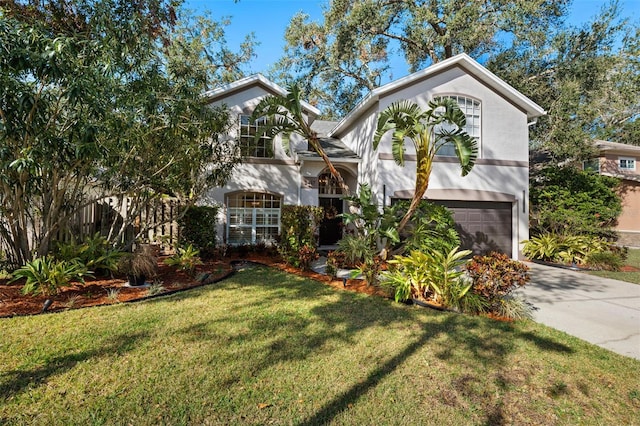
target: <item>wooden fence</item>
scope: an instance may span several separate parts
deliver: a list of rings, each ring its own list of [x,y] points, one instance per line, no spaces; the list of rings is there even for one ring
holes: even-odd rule
[[[175,199],[166,199],[164,200],[155,200],[143,206],[140,212],[128,220],[129,224],[121,238],[120,243],[125,244],[134,240],[138,242],[159,244],[163,252],[170,252],[177,245],[179,237],[179,229],[177,221],[180,213],[180,203]],[[72,238],[80,240],[98,233],[107,236],[112,228],[119,229],[129,214],[131,200],[127,198],[108,197],[100,200],[88,206],[76,213],[69,223],[68,229],[59,233],[57,240],[62,241],[68,241]]]
[[[135,240],[137,242],[158,244],[162,253],[172,253],[179,241],[179,229],[177,221],[180,213],[180,203],[175,199],[167,199],[154,201],[144,205],[140,212],[127,221],[132,224],[126,226],[125,231],[121,237],[119,243],[126,244]],[[72,240],[80,241],[97,233],[107,236],[112,228],[119,229],[127,218],[131,205],[131,200],[126,198],[107,197],[83,208],[73,215],[65,229],[59,231],[54,238],[55,241],[68,242]],[[5,238],[0,238],[0,250],[8,256],[6,264],[16,266],[11,257],[12,250]],[[4,260],[0,256],[0,261]]]

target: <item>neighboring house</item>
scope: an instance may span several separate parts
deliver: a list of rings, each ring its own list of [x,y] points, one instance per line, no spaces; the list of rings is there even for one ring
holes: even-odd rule
[[[606,141],[598,140],[593,141],[599,152],[599,157],[585,163],[583,168],[600,172],[600,174],[620,178],[621,182],[618,192],[622,200],[622,212],[618,220],[616,228],[620,236],[619,243],[624,245],[635,246],[640,246],[640,146],[636,146]]]
[[[461,54],[373,90],[345,117],[337,123],[317,120],[320,111],[308,104],[304,104],[307,117],[321,137],[321,143],[353,194],[363,182],[370,184],[381,206],[389,205],[396,200],[411,198],[415,179],[415,155],[407,151],[405,168],[396,165],[391,155],[390,134],[384,138],[376,152],[371,147],[379,113],[393,102],[408,99],[425,108],[429,101],[437,97],[453,97],[468,117],[466,131],[478,140],[479,152],[475,167],[468,176],[462,177],[452,150],[444,148],[434,162],[427,198],[452,210],[465,246],[477,252],[500,250],[515,258],[520,256],[520,241],[528,239],[528,187],[529,181],[528,128],[544,110],[466,55]],[[229,143],[239,143],[249,158],[236,170],[226,186],[210,190],[205,201],[223,204],[221,234],[230,245],[273,240],[280,231],[280,207],[284,204],[315,205],[324,207],[330,213],[320,229],[319,241],[321,245],[335,244],[341,235],[339,219],[333,217],[346,209],[340,190],[317,154],[308,150],[306,142],[291,136],[291,156],[284,153],[280,140],[254,142],[256,124],[246,120],[262,97],[272,94],[285,94],[285,90],[260,75],[255,75],[205,93],[211,104],[226,105],[238,118],[235,128],[228,137]]]

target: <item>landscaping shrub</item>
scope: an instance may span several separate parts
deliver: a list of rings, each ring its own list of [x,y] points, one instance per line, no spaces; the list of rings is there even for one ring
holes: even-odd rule
[[[346,262],[352,267],[357,267],[354,276],[362,274],[368,285],[378,284],[381,267],[390,247],[400,242],[400,237],[397,231],[397,223],[399,219],[394,218],[391,209],[386,209],[381,213],[371,190],[369,186],[365,184],[360,186],[358,197],[345,197],[353,209],[343,215],[345,225],[353,224],[355,228],[355,233],[344,237],[338,244],[340,252],[344,253]]]
[[[201,256],[206,258],[210,258],[214,256],[215,252],[217,233],[216,229],[218,218],[219,206],[188,206],[178,221],[180,232],[180,240],[183,245],[191,245],[199,251]]]
[[[600,237],[591,235],[565,235],[561,234],[545,233],[524,242],[523,252],[528,258],[533,259],[554,262],[584,264],[588,256],[608,250],[610,244]]]
[[[612,228],[622,210],[621,200],[615,189],[619,184],[619,179],[580,170],[574,167],[546,167],[532,176],[530,189],[531,214],[530,219],[531,235],[539,235],[547,233],[578,235],[589,235],[598,236],[609,239],[616,239],[616,234]]]
[[[455,228],[455,224],[452,213],[446,207],[435,204],[425,200],[420,203],[416,212],[413,217],[409,222],[403,233],[405,248],[405,253],[414,250],[433,250],[448,253],[455,247],[460,246],[460,238]],[[409,201],[401,201],[392,205],[393,213],[396,217],[402,217],[409,205]]]
[[[280,240],[278,249],[284,260],[292,266],[304,269],[309,269],[312,261],[317,258],[316,249],[316,231],[323,215],[323,209],[319,207],[309,206],[305,206],[283,205],[281,215],[281,225],[282,233]]]
[[[14,272],[12,282],[21,279],[25,279],[26,281],[22,290],[23,294],[41,294],[45,296],[49,296],[57,294],[60,288],[68,285],[73,281],[78,281],[84,283],[84,276],[91,276],[85,265],[76,260],[69,261],[63,260],[57,260],[50,256],[33,259]]]
[[[183,248],[181,246],[174,255],[164,261],[166,265],[174,267],[181,271],[187,272],[191,276],[195,276],[196,267],[203,264],[203,263],[199,256],[199,251],[190,244]]]
[[[468,250],[459,251],[457,246],[445,253],[434,250],[423,252],[415,249],[408,255],[397,255],[389,261],[390,269],[382,274],[381,282],[383,287],[394,293],[394,299],[399,302],[412,298],[432,299],[448,308],[465,312],[474,313],[483,312],[485,303],[477,296],[469,293],[473,283],[464,280],[464,272],[461,267],[466,263],[465,258],[472,252]]]
[[[624,265],[624,259],[619,251],[605,251],[599,252],[589,253],[586,258],[586,263],[590,269],[594,270],[615,271],[619,271]]]
[[[343,237],[338,243],[338,251],[341,253],[347,267],[352,268],[357,267],[363,263],[366,258],[372,258],[376,253],[375,248],[370,240],[364,236],[349,234]]]
[[[68,262],[75,261],[82,263],[88,269],[97,275],[106,275],[116,271],[118,267],[118,262],[123,253],[111,246],[106,237],[100,235],[100,233],[96,233],[93,237],[88,237],[81,243],[77,243],[74,238],[68,242],[58,242],[54,251],[54,257],[59,260]]]
[[[497,315],[515,319],[528,317],[527,311],[530,311],[530,306],[520,299],[512,297],[511,293],[516,289],[525,285],[530,279],[527,266],[520,262],[511,259],[505,254],[493,252],[485,256],[474,256],[470,262],[464,267],[472,282],[471,291],[487,300],[487,310]]]
[[[343,252],[335,250],[336,251],[331,251],[327,254],[326,267],[325,273],[333,278],[336,274],[339,268],[344,268],[346,265],[346,258]]]

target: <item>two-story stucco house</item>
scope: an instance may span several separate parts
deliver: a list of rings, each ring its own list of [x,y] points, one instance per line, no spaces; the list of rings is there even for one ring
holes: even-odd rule
[[[585,163],[585,168],[597,171],[601,174],[620,178],[621,182],[618,192],[622,200],[622,212],[618,219],[616,229],[620,237],[618,242],[623,245],[640,246],[640,146],[636,146],[600,140],[596,140],[594,143],[600,155],[592,161]]]
[[[308,104],[304,105],[308,120],[321,136],[321,142],[353,193],[362,182],[371,185],[381,207],[400,199],[410,198],[415,179],[415,156],[408,150],[405,167],[397,166],[392,158],[389,134],[384,138],[375,152],[371,147],[379,113],[393,102],[408,99],[426,108],[429,101],[437,97],[450,97],[455,99],[467,116],[467,132],[478,140],[479,152],[475,167],[468,176],[462,177],[453,151],[441,150],[434,163],[427,198],[452,210],[465,246],[477,252],[496,249],[518,259],[521,241],[528,238],[528,185],[529,181],[528,128],[544,110],[466,55],[461,54],[378,88],[367,95],[348,115],[338,122],[315,120],[320,111]],[[280,231],[280,207],[284,204],[318,205],[331,212],[320,231],[319,244],[334,244],[340,237],[339,228],[332,214],[343,212],[346,207],[339,189],[320,158],[308,149],[305,141],[291,138],[291,156],[283,152],[281,140],[254,142],[256,123],[248,123],[248,117],[257,103],[266,95],[287,93],[283,89],[260,75],[255,75],[206,93],[211,104],[225,104],[238,118],[237,125],[229,139],[239,140],[249,158],[235,171],[226,187],[212,189],[205,198],[223,205],[220,235],[229,244],[247,243],[273,239]]]

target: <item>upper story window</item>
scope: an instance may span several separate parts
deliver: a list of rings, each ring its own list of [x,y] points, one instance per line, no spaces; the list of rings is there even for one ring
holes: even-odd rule
[[[592,172],[596,172],[599,173],[600,171],[600,162],[599,158],[594,158],[592,159],[583,161],[583,170]]]
[[[629,157],[619,157],[618,160],[618,168],[622,171],[635,171],[636,167],[636,162],[635,158]]]
[[[262,120],[254,121],[255,122],[250,121],[250,115],[246,115],[242,114],[239,119],[240,128],[239,133],[241,152],[243,156],[254,157],[269,158],[273,157],[273,144],[271,139],[263,135],[257,140],[256,140],[255,136]]]
[[[435,97],[437,99],[448,98],[456,101],[459,107],[465,115],[466,119],[466,124],[464,129],[471,137],[475,138],[478,145],[480,145],[481,133],[481,103],[477,100],[463,96],[453,95]],[[445,156],[455,156],[455,149],[453,144],[446,144],[438,151],[438,155]]]

